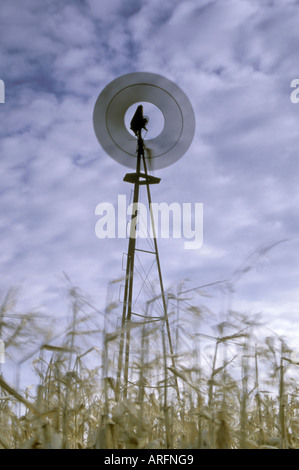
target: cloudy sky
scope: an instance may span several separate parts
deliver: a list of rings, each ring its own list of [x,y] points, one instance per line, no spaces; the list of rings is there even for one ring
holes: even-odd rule
[[[98,239],[95,234],[95,207],[103,201],[116,205],[119,193],[130,197],[130,186],[122,181],[127,170],[109,157],[101,148],[95,136],[92,121],[93,108],[99,94],[106,85],[119,76],[136,71],[157,73],[175,82],[190,98],[196,117],[196,134],[189,151],[175,164],[154,174],[163,180],[151,190],[153,201],[204,203],[204,241],[200,250],[185,250],[183,239],[158,240],[166,289],[187,278],[186,290],[222,280],[232,280],[235,290],[231,307],[249,315],[261,312],[270,328],[299,342],[299,259],[298,218],[299,196],[299,105],[291,102],[291,81],[299,76],[299,2],[295,0],[151,0],[144,2],[137,0],[43,0],[1,0],[0,78],[5,82],[5,103],[1,105],[0,219],[1,241],[0,259],[2,292],[16,284],[22,287],[20,310],[40,305],[46,315],[64,315],[63,272],[92,299],[99,309],[104,307],[108,282],[123,275],[122,255],[127,249],[127,241],[122,239]],[[224,309],[221,298],[214,308]]]

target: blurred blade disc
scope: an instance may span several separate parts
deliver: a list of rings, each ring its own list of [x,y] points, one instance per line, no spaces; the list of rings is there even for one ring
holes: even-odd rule
[[[161,133],[153,139],[146,140],[146,146],[151,148],[151,169],[159,169],[169,166],[182,157],[189,147],[193,139],[195,131],[195,119],[194,112],[189,100],[183,91],[174,83],[160,75],[144,72],[136,72],[119,77],[106,86],[97,99],[93,114],[93,123],[96,136],[105,151],[116,161],[130,168],[136,168],[136,152],[137,140],[128,130],[125,124],[125,116],[129,107],[136,103],[147,102],[152,104],[159,108],[164,117],[164,127]]]

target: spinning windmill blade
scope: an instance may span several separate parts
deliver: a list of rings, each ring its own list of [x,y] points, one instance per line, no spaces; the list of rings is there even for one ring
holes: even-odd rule
[[[146,156],[147,164],[148,168],[150,172],[153,170],[153,163],[152,156],[153,152],[151,148],[145,145],[144,148]]]
[[[136,169],[136,143],[125,124],[125,115],[129,107],[140,102],[145,102],[153,104],[160,110],[164,117],[164,127],[161,133],[155,138],[146,140],[146,147],[151,149],[151,161],[153,170],[164,168],[172,164],[182,157],[189,147],[193,139],[195,131],[195,119],[193,109],[185,93],[173,82],[159,75],[145,72],[137,72],[120,76],[106,86],[96,101],[93,114],[93,123],[96,137],[106,152],[115,160],[125,166]]]

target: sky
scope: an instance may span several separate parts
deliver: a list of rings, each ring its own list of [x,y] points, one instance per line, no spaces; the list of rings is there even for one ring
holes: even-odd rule
[[[268,327],[285,336],[299,349],[299,256],[298,189],[299,105],[291,101],[291,81],[299,77],[299,2],[294,0],[150,0],[100,0],[63,1],[53,0],[2,0],[0,20],[0,78],[5,82],[5,103],[0,104],[1,121],[0,132],[0,237],[0,287],[3,295],[11,286],[20,286],[19,312],[37,307],[48,317],[63,318],[66,308],[64,272],[100,309],[104,309],[108,282],[125,275],[122,269],[122,258],[127,249],[127,239],[97,239],[95,207],[102,201],[117,205],[118,195],[126,195],[129,201],[131,188],[123,179],[127,169],[110,158],[101,147],[95,136],[92,120],[93,109],[98,96],[107,84],[119,76],[133,72],[157,73],[174,82],[185,92],[193,106],[196,120],[195,136],[186,154],[174,165],[155,172],[162,182],[152,188],[152,200],[158,202],[203,203],[203,245],[197,250],[185,250],[184,239],[157,239],[165,288],[174,288],[185,279],[185,290],[226,280],[235,290],[230,299],[230,308],[250,316],[261,313]],[[225,308],[222,295],[214,288],[206,287],[203,292],[216,296],[213,306],[217,315]]]

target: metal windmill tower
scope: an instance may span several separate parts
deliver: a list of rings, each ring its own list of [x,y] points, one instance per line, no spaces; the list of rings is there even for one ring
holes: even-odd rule
[[[140,188],[145,185],[153,232],[153,247],[152,251],[140,250],[155,256],[157,267],[159,283],[159,296],[162,301],[163,308],[160,317],[156,317],[154,321],[160,321],[165,327],[168,339],[169,351],[174,368],[174,355],[165,294],[153,216],[151,209],[151,198],[150,185],[159,183],[161,179],[149,174],[148,168],[156,170],[169,166],[178,160],[188,149],[193,139],[195,130],[195,121],[193,109],[187,97],[177,85],[162,76],[153,73],[139,72],[124,75],[116,79],[106,86],[99,96],[94,107],[93,120],[95,133],[104,150],[117,162],[134,169],[134,173],[127,173],[123,180],[133,184],[133,207],[138,208]],[[127,395],[132,320],[134,316],[143,317],[144,322],[148,321],[146,316],[133,311],[134,299],[135,256],[138,249],[136,245],[136,225],[133,220],[136,215],[133,210],[131,219],[128,246],[121,326],[121,334],[118,358],[116,393],[118,399],[120,391],[121,377],[123,372],[123,397]],[[144,141],[143,134],[147,130],[146,126],[151,124],[143,114],[143,105],[137,103],[150,103],[160,110],[164,118],[164,127],[160,134],[155,138]],[[125,117],[127,111],[132,105],[136,105],[135,113],[130,123],[130,127],[134,134],[134,138],[125,125]],[[176,386],[178,397],[180,392]]]

